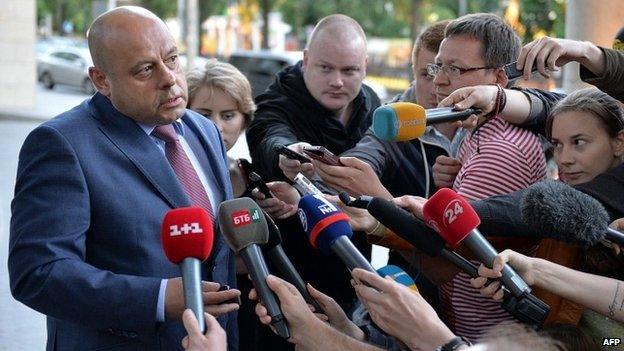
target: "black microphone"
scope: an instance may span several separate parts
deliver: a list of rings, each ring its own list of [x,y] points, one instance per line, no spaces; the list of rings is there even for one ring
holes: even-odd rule
[[[432,257],[440,256],[446,259],[467,274],[474,278],[478,277],[478,268],[467,259],[453,251],[446,248],[445,243],[433,229],[407,211],[384,199],[376,197],[364,196],[352,200],[346,192],[339,193],[340,200],[347,206],[367,209],[369,213],[387,228],[419,250]]]
[[[268,286],[266,281],[269,271],[259,246],[267,243],[269,235],[266,219],[258,206],[252,199],[245,197],[222,202],[219,206],[218,213],[218,221],[225,240],[233,251],[241,256],[247,268],[259,297],[271,317],[271,324],[278,335],[286,339],[290,337],[289,331],[284,317],[279,306],[277,298]]]
[[[308,304],[312,304],[317,312],[322,312],[323,310],[318,304],[310,295],[306,287],[306,284],[286,254],[281,246],[282,240],[279,228],[278,227],[270,216],[265,213],[265,217],[267,221],[269,237],[268,242],[262,246],[262,250],[272,264],[271,267],[275,268],[279,274],[280,277],[292,284],[293,284],[302,295]]]
[[[565,242],[571,242],[586,248],[592,246],[604,239],[624,246],[624,233],[608,227],[610,219],[605,209],[599,201],[559,181],[547,180],[538,183],[528,188],[525,193],[521,203],[521,211],[524,221],[538,229],[545,236]]]

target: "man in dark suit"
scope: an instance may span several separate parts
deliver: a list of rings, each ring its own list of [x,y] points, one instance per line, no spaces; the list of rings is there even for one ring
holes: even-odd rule
[[[88,72],[98,92],[80,105],[41,125],[28,136],[20,152],[15,194],[12,206],[9,263],[11,290],[16,299],[47,316],[48,341],[47,350],[172,350],[181,348],[180,340],[186,334],[180,320],[185,305],[179,268],[167,261],[162,249],[159,232],[164,213],[173,208],[199,204],[213,214],[219,202],[232,197],[224,146],[215,124],[186,108],[187,88],[174,40],[163,21],[147,10],[136,7],[120,7],[103,14],[94,21],[88,33],[89,45],[94,64]],[[219,322],[227,332],[230,349],[237,349],[236,304],[225,302],[239,295],[237,290],[218,292],[220,284],[235,285],[234,256],[218,233],[211,256],[203,266],[203,296],[205,311],[219,317]],[[185,163],[186,167],[182,172],[174,160]]]

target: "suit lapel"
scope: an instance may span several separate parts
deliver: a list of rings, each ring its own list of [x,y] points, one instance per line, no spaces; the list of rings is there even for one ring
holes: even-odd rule
[[[188,111],[183,117],[184,122],[190,127],[197,136],[205,151],[210,165],[217,165],[223,162],[223,155],[220,151],[221,149],[216,142],[208,142],[210,139],[202,128],[198,125],[194,119],[189,117]],[[213,170],[214,175],[218,183],[218,187],[221,191],[222,199],[226,200],[231,198],[232,196],[227,185],[229,182],[225,177],[229,176],[227,171],[224,171],[218,167],[214,167]],[[225,162],[225,170],[227,170],[227,162]]]
[[[189,206],[190,202],[182,188],[165,156],[146,133],[131,119],[118,112],[112,105],[108,99],[98,93],[93,98],[91,102],[91,110],[94,117],[102,122],[99,128],[120,151],[128,158],[173,208]]]

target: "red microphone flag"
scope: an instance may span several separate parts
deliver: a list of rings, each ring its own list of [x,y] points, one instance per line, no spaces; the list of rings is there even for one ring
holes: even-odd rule
[[[424,218],[428,225],[435,229],[451,248],[457,246],[473,229],[477,228],[480,223],[480,218],[465,198],[448,188],[442,188],[435,193],[425,204],[423,208]]]
[[[211,252],[213,246],[214,234],[213,224],[208,213],[205,209],[198,207],[185,207],[171,210],[167,212],[163,220],[161,232],[161,238],[165,254],[172,263],[179,264],[186,258],[192,257],[203,261],[207,259]]]

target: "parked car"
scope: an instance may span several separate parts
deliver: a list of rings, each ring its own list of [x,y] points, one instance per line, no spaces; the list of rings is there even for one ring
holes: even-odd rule
[[[37,67],[38,80],[48,89],[53,89],[55,85],[62,84],[77,87],[87,94],[93,94],[95,89],[88,75],[88,68],[93,65],[88,48],[67,46],[65,47],[53,47],[48,50],[38,58]]]
[[[285,67],[292,65],[296,63],[304,57],[301,51],[293,52],[274,52],[261,50],[259,51],[238,51],[233,53],[229,59],[229,63],[237,68],[247,77],[251,84],[253,96],[255,97],[263,92],[275,79],[275,74]]]
[[[265,91],[268,86],[275,80],[275,74],[285,67],[292,65],[303,59],[303,55],[302,51],[292,51],[276,52],[260,50],[258,51],[238,51],[233,53],[229,58],[229,62],[243,73],[247,77],[251,84],[253,96],[255,97]],[[364,83],[372,88],[379,97],[381,101],[385,101],[388,96],[387,89],[383,86],[364,79]]]
[[[87,43],[85,39],[74,38],[72,37],[51,36],[45,37],[38,38],[35,45],[36,53],[38,57],[45,54],[50,50],[54,48],[67,47],[73,47],[88,48]]]

